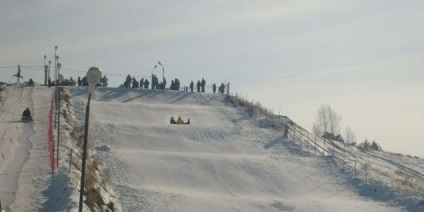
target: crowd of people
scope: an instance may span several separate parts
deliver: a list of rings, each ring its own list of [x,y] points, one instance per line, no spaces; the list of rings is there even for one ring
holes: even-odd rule
[[[151,90],[159,89],[180,90],[181,88],[180,80],[177,78],[171,81],[169,88],[166,88],[167,82],[164,77],[160,83],[156,75],[152,74],[151,79],[151,83],[148,78],[142,78],[138,81],[135,77],[128,74],[125,79],[125,81],[118,87],[138,89],[153,89]],[[201,80],[197,80],[196,85],[193,80],[190,82],[189,86],[184,86],[183,89],[185,91],[195,92],[195,91],[204,93],[206,89],[206,81],[203,77]],[[225,84],[221,83],[219,87],[214,83],[211,86],[213,94],[217,93],[221,94],[225,94]],[[77,84],[79,86],[88,86],[88,82],[86,77],[78,77]],[[104,75],[96,86],[108,87],[108,78]]]
[[[171,81],[169,88],[166,88],[167,81],[164,77],[161,83],[159,81],[156,75],[152,74],[151,80],[152,80],[151,86],[150,89],[154,90],[157,89],[162,89],[177,90],[177,91],[181,89],[181,85],[179,79],[177,78]],[[149,89],[149,88],[150,83],[148,79],[142,78],[139,82],[135,77],[131,77],[132,76],[128,74],[124,83],[119,86],[119,87],[130,88],[134,88]],[[203,77],[201,80],[197,80],[196,87],[196,91],[205,93],[206,81]],[[195,85],[193,80],[192,80],[188,87],[184,86],[183,89],[188,92],[190,88],[190,92],[194,92],[194,87]],[[225,85],[226,84],[222,83],[221,84],[218,88],[218,93],[223,94],[224,94],[225,90]],[[212,87],[212,92],[215,93],[217,92],[217,86],[214,82],[211,87]]]

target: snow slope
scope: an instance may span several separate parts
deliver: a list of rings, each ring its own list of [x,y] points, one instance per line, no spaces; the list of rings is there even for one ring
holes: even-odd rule
[[[63,166],[64,161],[62,160],[57,170],[52,174],[50,155],[48,150],[47,135],[48,119],[50,107],[50,102],[53,96],[54,88],[43,87],[39,86],[33,87],[22,87],[8,86],[7,90],[1,93],[2,97],[0,104],[0,151],[2,155],[0,159],[0,199],[2,204],[2,208],[6,211],[74,211],[78,209],[78,193],[76,188],[71,182],[67,167]],[[22,112],[27,107],[29,108],[35,121],[27,123],[20,122]]]
[[[117,209],[124,211],[406,211],[423,211],[422,196],[399,192],[388,184],[364,184],[361,177],[353,181],[349,171],[345,172],[340,171],[340,163],[335,165],[331,156],[316,156],[301,150],[291,136],[287,139],[282,136],[282,131],[266,127],[263,118],[250,118],[242,108],[232,106],[224,96],[211,94],[110,88],[97,88],[91,103],[91,113],[89,133],[89,142],[97,146],[97,152],[103,159],[103,166],[111,175],[110,183],[118,196]],[[61,144],[59,167],[52,177],[47,144],[47,123],[53,89],[39,86],[18,88],[9,86],[0,103],[0,153],[0,197],[3,208],[7,211],[76,211],[78,207],[78,176],[73,176],[80,171],[73,167],[70,175],[68,171],[68,155],[70,148],[80,155],[71,140],[67,142],[71,125],[62,120],[61,125],[63,136]],[[359,157],[397,169],[402,169],[418,180],[422,178],[424,173],[422,159],[381,152],[360,152],[350,147],[348,155],[361,154]],[[73,95],[71,108],[81,127],[84,123],[87,89],[69,88]],[[27,107],[33,112],[34,122],[25,124],[19,121],[22,110]],[[171,116],[191,119],[191,125],[170,125],[169,120]],[[373,169],[384,174],[384,169]]]
[[[108,88],[98,88],[91,103],[90,140],[97,145],[108,145],[112,150],[99,152],[104,160],[104,165],[112,175],[112,186],[117,192],[124,211],[395,211],[412,210],[396,201],[380,201],[361,192],[351,182],[328,158],[303,154],[288,140],[282,137],[282,131],[261,127],[260,123],[250,118],[239,108],[232,107],[222,95],[155,90],[140,90]],[[87,91],[82,88],[72,88],[74,107],[79,120],[84,120]],[[169,120],[171,116],[191,119],[191,125],[170,125]]]

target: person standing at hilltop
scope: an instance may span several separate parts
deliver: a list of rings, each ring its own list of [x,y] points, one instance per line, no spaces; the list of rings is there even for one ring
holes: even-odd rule
[[[190,87],[191,92],[193,92],[194,84],[193,80],[192,82],[191,80]]]
[[[146,78],[144,82],[144,88],[147,89],[148,89],[149,84],[150,84],[147,78]]]
[[[225,87],[224,83],[222,83],[219,88],[219,93],[224,94]]]
[[[140,88],[143,89],[144,83],[144,78],[141,78],[140,81]]]
[[[125,81],[124,86],[125,84],[125,88],[130,88],[131,87],[131,83],[132,79],[130,75],[128,74]]]
[[[200,91],[201,84],[199,80],[198,80],[196,85],[197,87],[197,92],[201,92]]]
[[[205,92],[205,88],[206,82],[203,77],[201,83],[202,92]]]

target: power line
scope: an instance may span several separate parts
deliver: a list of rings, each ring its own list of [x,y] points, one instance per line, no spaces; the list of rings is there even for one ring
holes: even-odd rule
[[[45,66],[35,65],[22,65],[19,67],[24,68],[41,68]],[[18,67],[16,66],[0,66],[0,68],[11,68],[15,69]]]
[[[40,65],[20,65],[21,69],[34,70],[44,71],[44,66]],[[69,68],[65,68],[63,67],[59,70],[77,72],[85,73],[88,71],[84,70]],[[123,74],[107,73],[102,71],[102,75],[116,76],[119,77],[125,77],[129,74]],[[17,69],[17,66],[0,66],[0,69]],[[140,78],[148,78],[151,76],[145,75],[131,75],[129,76]]]

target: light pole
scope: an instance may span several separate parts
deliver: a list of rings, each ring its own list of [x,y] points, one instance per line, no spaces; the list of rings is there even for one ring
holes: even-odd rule
[[[55,46],[55,50],[54,65],[55,75],[54,79],[55,85],[55,101],[56,99],[55,110],[56,112],[54,113],[57,114],[58,108],[59,95],[58,94],[58,69],[57,65],[59,57],[57,54],[57,46]],[[57,115],[55,115],[55,122],[54,120],[55,125],[54,126],[56,130],[57,117],[58,119]]]
[[[57,150],[56,160],[57,162],[56,167],[59,167],[59,155],[60,137],[60,89],[61,88],[57,87],[58,100],[57,105],[58,105],[57,112],[57,146],[56,150]],[[61,65],[59,62],[57,65],[58,74],[59,73],[61,66]],[[59,79],[58,82],[57,84],[59,84]]]
[[[84,137],[83,149],[82,168],[81,176],[80,189],[79,210],[79,212],[82,212],[83,204],[83,200],[84,186],[86,159],[87,155],[88,131],[89,119],[90,105],[91,95],[94,93],[95,85],[100,82],[101,76],[101,72],[99,68],[95,67],[90,67],[87,73],[86,78],[89,85],[88,86],[88,100],[86,108],[85,126]]]
[[[48,65],[49,63],[48,70],[48,80],[49,81],[49,78],[51,82],[50,75],[50,70],[51,64],[51,60],[49,60]],[[48,83],[49,85],[48,86],[50,87],[50,83],[48,82]]]
[[[56,84],[57,82],[56,83],[57,79],[57,62],[58,58],[57,53],[57,48],[59,47],[55,46],[55,57],[53,58],[55,58],[54,62],[55,72],[55,78],[54,79]]]
[[[47,79],[48,81],[47,76],[47,70],[46,59],[46,55],[44,55],[44,72],[45,70],[44,84],[47,85]]]
[[[163,73],[163,82],[165,82],[164,71],[164,67],[159,60],[158,64],[162,67]]]
[[[157,66],[156,64],[151,72],[151,86],[152,90],[154,85],[153,84],[153,74],[154,70],[158,67]]]

